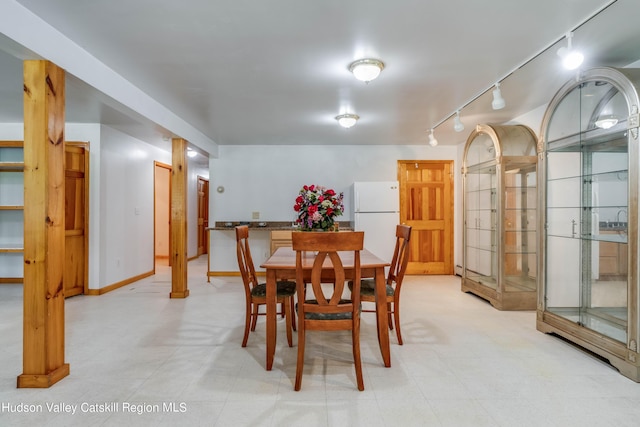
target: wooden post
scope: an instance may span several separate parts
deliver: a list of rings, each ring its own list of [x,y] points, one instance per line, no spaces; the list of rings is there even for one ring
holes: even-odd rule
[[[186,155],[187,141],[180,138],[174,138],[172,141],[172,161],[171,184],[171,222],[170,226],[171,244],[172,290],[170,294],[170,298],[185,298],[189,295],[189,291],[187,287],[187,218],[187,159]]]
[[[65,261],[65,180],[64,170],[65,74],[63,70],[50,62],[41,60],[24,61],[24,272],[23,373],[17,377],[17,388],[48,388],[69,374],[69,365],[64,361],[65,331],[63,272]]]

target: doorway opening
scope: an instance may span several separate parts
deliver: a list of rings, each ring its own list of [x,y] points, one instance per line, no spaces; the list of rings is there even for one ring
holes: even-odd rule
[[[155,161],[154,165],[154,261],[155,259],[154,269],[160,266],[170,266],[170,227],[171,217],[170,213],[171,199],[171,165]]]
[[[198,256],[205,254],[208,254],[209,248],[208,235],[209,199],[209,180],[201,176],[197,176],[197,208],[198,216],[197,221],[198,227],[197,232],[198,250],[197,252]]]

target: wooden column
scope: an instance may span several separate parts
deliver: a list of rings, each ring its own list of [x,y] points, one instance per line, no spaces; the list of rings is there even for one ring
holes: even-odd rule
[[[172,161],[171,184],[171,223],[170,227],[171,243],[172,290],[170,294],[170,298],[185,298],[190,294],[187,285],[187,174],[187,159],[186,155],[187,147],[187,141],[180,138],[174,138],[172,141]]]
[[[69,374],[69,365],[64,361],[65,339],[65,325],[63,275],[65,255],[65,183],[64,167],[65,71],[48,61],[34,60],[24,62],[24,273],[23,372],[17,379],[18,388],[48,388]]]

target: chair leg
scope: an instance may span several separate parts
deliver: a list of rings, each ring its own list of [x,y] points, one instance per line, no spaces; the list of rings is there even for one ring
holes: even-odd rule
[[[401,337],[400,318],[399,301],[395,301],[393,305],[394,320],[396,331],[396,333],[399,345],[403,345],[402,336]]]
[[[251,308],[252,304],[248,301],[246,305],[245,316],[245,326],[244,335],[242,343],[242,347],[246,347],[250,330],[251,318]]]
[[[296,320],[295,301],[295,298],[293,297],[290,298],[291,314],[291,321],[292,329],[293,331],[297,331]]]
[[[298,392],[301,388],[301,384],[304,365],[305,339],[304,320],[300,320],[300,324],[298,326],[298,350],[297,354],[296,375],[294,390]]]
[[[359,324],[359,319],[354,322],[352,333],[352,341],[354,362],[356,374],[357,385],[358,391],[363,391],[364,389],[360,349],[359,332],[360,325]]]
[[[251,326],[251,331],[255,331],[257,323],[258,314],[259,306],[256,304],[253,305],[253,306]]]
[[[393,330],[394,327],[392,319],[392,305],[389,301],[387,304],[388,321],[389,329],[392,330]]]
[[[284,300],[282,304],[285,314],[286,334],[289,347],[292,347],[292,318],[293,314],[291,310],[291,305],[289,300],[293,297],[289,297]]]

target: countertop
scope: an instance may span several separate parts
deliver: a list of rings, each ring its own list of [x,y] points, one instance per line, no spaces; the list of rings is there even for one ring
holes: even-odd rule
[[[628,227],[628,223],[626,222],[614,221],[600,221],[599,224],[599,228],[600,232],[607,231],[626,231]]]
[[[234,230],[235,226],[242,225],[248,225],[251,230],[263,230],[267,231],[282,230],[298,230],[298,227],[293,227],[291,221],[216,221],[213,227],[206,228],[209,230],[220,231],[229,231]],[[351,222],[347,221],[338,221],[339,227],[342,230],[352,230]]]

